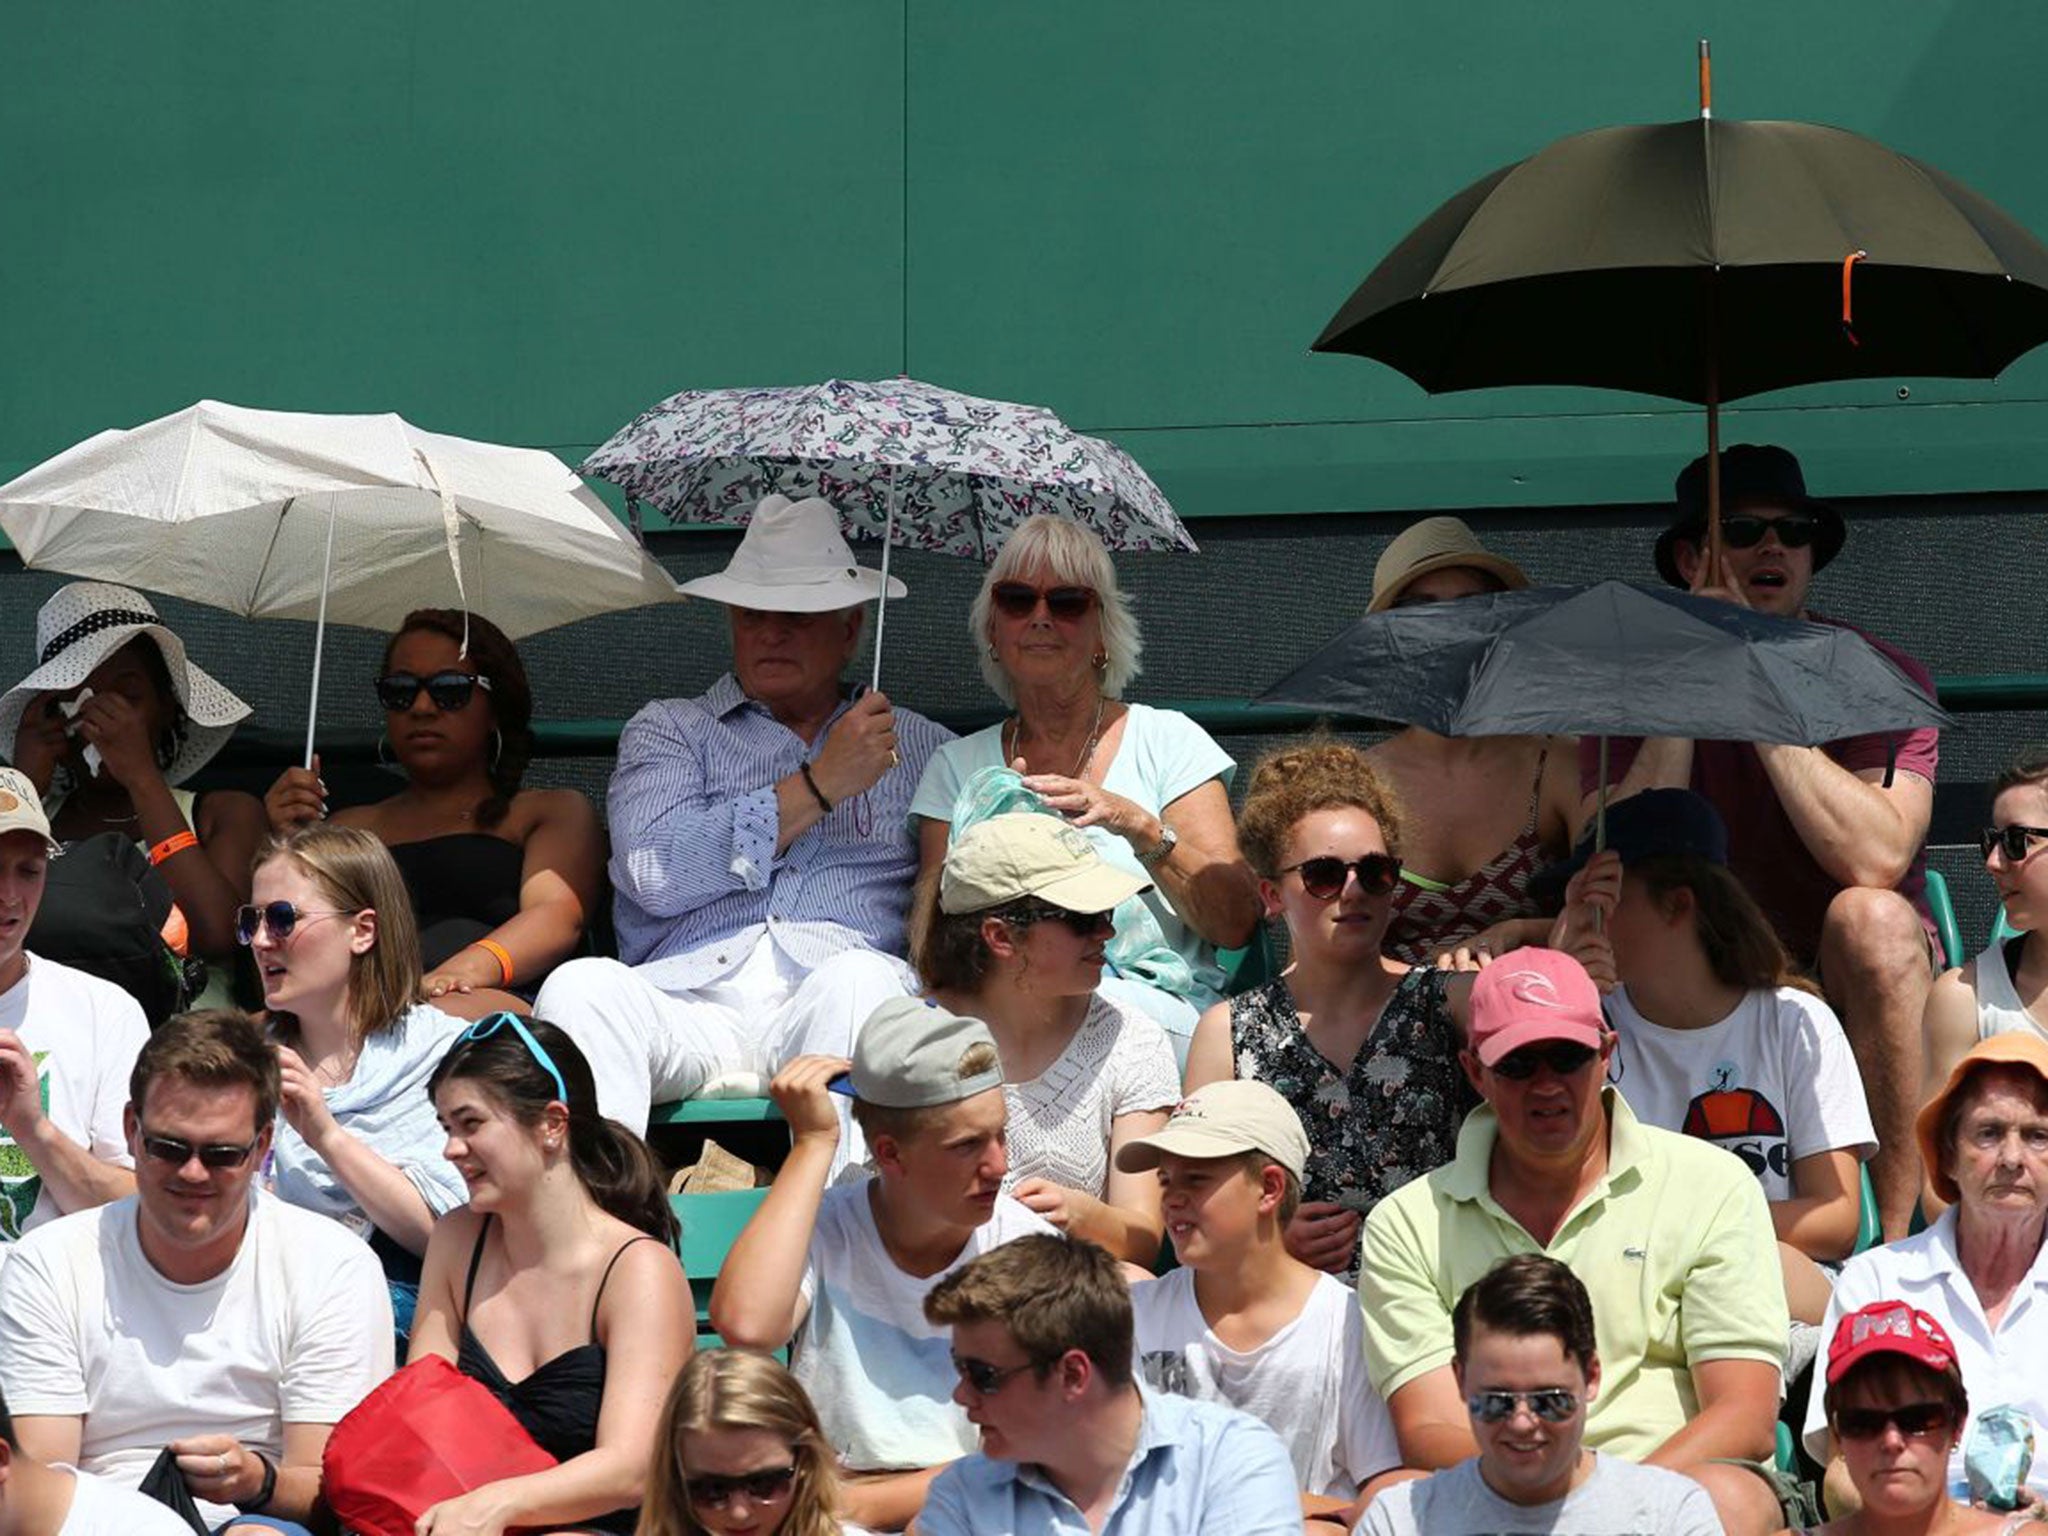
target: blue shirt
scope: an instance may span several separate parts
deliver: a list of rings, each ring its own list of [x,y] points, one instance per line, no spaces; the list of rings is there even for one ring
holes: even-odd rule
[[[1304,1518],[1287,1450],[1271,1429],[1251,1416],[1219,1404],[1140,1390],[1143,1410],[1136,1448],[1102,1531],[1102,1536],[1299,1536]],[[977,1453],[951,1464],[932,1484],[917,1526],[921,1536],[1086,1536],[1090,1530],[1080,1510],[1035,1465],[1002,1461]]]
[[[776,857],[780,828],[775,783],[811,760],[851,701],[841,703],[810,747],[726,674],[699,698],[656,701],[639,710],[624,730],[607,800],[618,951],[628,965],[656,963],[648,979],[672,994],[705,985],[737,967],[765,932],[788,958],[807,970],[849,947],[900,954],[919,850],[907,814],[912,794],[931,756],[953,733],[908,709],[894,710],[900,763],[865,793],[842,802]]]

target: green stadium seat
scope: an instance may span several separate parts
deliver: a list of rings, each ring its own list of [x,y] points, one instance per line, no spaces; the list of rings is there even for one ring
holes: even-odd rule
[[[1880,1244],[1882,1240],[1879,1213],[1868,1164],[1860,1166],[1860,1192],[1858,1228],[1852,1253],[1860,1253]]]
[[[677,1249],[692,1288],[700,1341],[709,1333],[709,1304],[712,1288],[738,1235],[762,1203],[768,1191],[764,1188],[675,1194],[669,1197],[680,1227]]]
[[[783,1119],[781,1112],[771,1099],[763,1097],[724,1099],[695,1099],[663,1103],[652,1106],[649,1117],[649,1128],[672,1125],[710,1125],[734,1123],[758,1123]]]
[[[1925,870],[1925,892],[1930,911],[1934,919],[1947,964],[1952,967],[1961,966],[1966,958],[1957,918],[1946,880],[1940,871],[1930,867]]]

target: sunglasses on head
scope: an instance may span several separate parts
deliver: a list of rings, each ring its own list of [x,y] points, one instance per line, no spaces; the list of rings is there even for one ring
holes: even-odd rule
[[[1509,1053],[1490,1068],[1497,1076],[1514,1081],[1525,1081],[1534,1077],[1540,1066],[1547,1066],[1558,1076],[1570,1076],[1580,1071],[1600,1053],[1594,1048],[1577,1042],[1555,1041],[1546,1044],[1527,1046]]]
[[[954,1355],[951,1360],[956,1373],[977,1395],[985,1397],[997,1392],[1012,1378],[1032,1368],[1029,1362],[1005,1368],[974,1358]]]
[[[1502,1422],[1512,1416],[1519,1404],[1525,1404],[1533,1415],[1543,1422],[1555,1424],[1567,1421],[1578,1409],[1579,1397],[1569,1389],[1551,1388],[1525,1392],[1491,1391],[1474,1393],[1465,1400],[1471,1418],[1490,1424]]]
[[[2048,838],[2048,828],[2015,824],[2002,827],[1985,827],[1980,833],[1980,846],[1983,857],[1988,860],[1995,848],[2003,851],[2007,863],[2016,864],[2029,856],[2034,838]]]
[[[1392,892],[1401,878],[1402,866],[1399,859],[1387,853],[1373,853],[1349,862],[1334,856],[1318,856],[1281,869],[1280,874],[1299,871],[1306,894],[1320,900],[1333,899],[1341,894],[1351,873],[1355,872],[1361,890],[1367,895],[1380,896]]]
[[[145,1154],[156,1160],[175,1167],[183,1167],[196,1154],[203,1166],[209,1170],[222,1171],[240,1167],[246,1163],[260,1138],[253,1139],[245,1144],[209,1144],[199,1145],[187,1140],[144,1132],[138,1138]]]
[[[1109,912],[1077,912],[1049,904],[1030,903],[1014,907],[1003,914],[1005,921],[1016,926],[1029,926],[1044,922],[1055,922],[1063,925],[1078,937],[1089,937],[1101,931],[1114,928],[1113,914]]]
[[[537,1064],[547,1072],[557,1090],[557,1097],[566,1107],[569,1103],[569,1096],[563,1076],[550,1056],[519,1017],[508,1011],[501,1011],[482,1018],[469,1026],[458,1038],[459,1042],[481,1041],[488,1039],[504,1028],[511,1028]]]
[[[715,1508],[726,1506],[743,1493],[751,1503],[760,1504],[778,1498],[792,1487],[797,1468],[789,1466],[736,1475],[704,1475],[685,1479],[685,1491],[690,1502],[700,1506]]]
[[[489,678],[452,669],[435,673],[425,679],[411,672],[393,672],[378,678],[374,686],[384,711],[395,713],[411,709],[423,687],[436,710],[446,713],[458,712],[468,706],[478,686],[489,692],[492,686]]]
[[[1847,1440],[1869,1440],[1881,1436],[1888,1425],[1895,1425],[1906,1438],[1926,1438],[1948,1427],[1951,1422],[1950,1410],[1944,1402],[1924,1401],[1891,1408],[1840,1408],[1835,1413],[1834,1426],[1837,1437]]]
[[[291,902],[279,900],[262,905],[241,905],[236,912],[235,931],[238,942],[244,946],[251,946],[262,928],[267,927],[273,938],[280,942],[288,940],[302,920],[307,922],[329,916],[355,915],[355,911],[343,909],[316,910],[296,908]]]
[[[1721,539],[1725,546],[1736,548],[1749,548],[1758,545],[1768,532],[1775,531],[1782,545],[1788,549],[1804,547],[1812,543],[1818,530],[1819,519],[1809,513],[1795,512],[1772,518],[1748,514],[1723,515],[1720,523]]]
[[[1057,620],[1072,622],[1084,616],[1094,604],[1096,595],[1089,587],[1069,585],[1040,589],[1023,582],[999,582],[992,588],[992,601],[999,612],[1010,618],[1027,618],[1035,612],[1042,597],[1049,615]]]

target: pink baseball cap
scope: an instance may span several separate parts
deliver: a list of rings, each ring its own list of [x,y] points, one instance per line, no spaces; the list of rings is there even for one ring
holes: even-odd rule
[[[1554,1040],[1574,1042],[1598,1049],[1606,1031],[1598,991],[1582,966],[1568,954],[1546,948],[1526,947],[1509,951],[1479,973],[1472,986],[1470,1044],[1481,1063],[1489,1068],[1517,1049],[1533,1043]]]
[[[1826,1384],[1832,1385],[1861,1360],[1879,1353],[1896,1353],[1940,1373],[1959,1366],[1953,1344],[1933,1317],[1900,1301],[1886,1300],[1872,1303],[1841,1317],[1829,1347],[1825,1375]]]

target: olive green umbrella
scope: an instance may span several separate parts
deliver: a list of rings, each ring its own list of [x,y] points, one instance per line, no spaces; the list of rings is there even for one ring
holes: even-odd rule
[[[1703,60],[1703,113],[1693,120],[1581,132],[1483,178],[1441,206],[1381,261],[1322,331],[1312,350],[1366,355],[1392,365],[1433,393],[1506,385],[1579,384],[1638,391],[1707,405],[1709,450],[1717,453],[1720,402],[1801,383],[1878,376],[1991,377],[2048,336],[2048,249],[1994,204],[1935,169],[1853,132],[1795,121],[1716,121],[1706,109]],[[1710,476],[1710,518],[1718,525],[1718,475]]]

